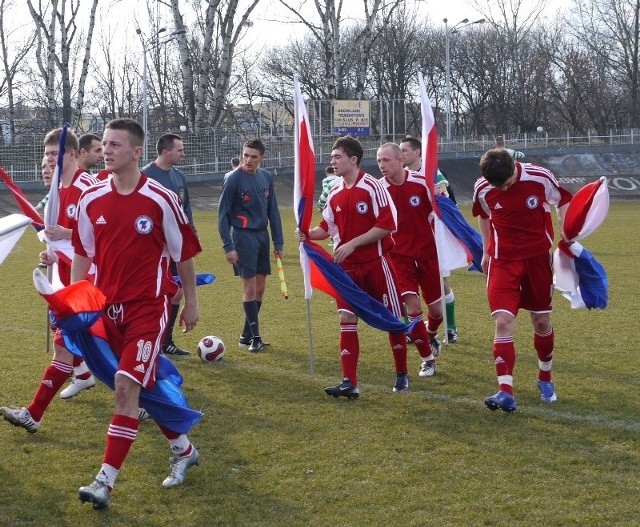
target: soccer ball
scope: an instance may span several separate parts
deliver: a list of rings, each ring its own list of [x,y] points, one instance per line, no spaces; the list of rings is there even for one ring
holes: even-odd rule
[[[213,336],[206,336],[200,340],[197,349],[198,354],[201,359],[206,362],[219,362],[223,359],[225,351],[225,344],[219,337]]]

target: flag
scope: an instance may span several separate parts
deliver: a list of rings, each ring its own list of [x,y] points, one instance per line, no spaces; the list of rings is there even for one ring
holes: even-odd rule
[[[297,224],[299,231],[307,234],[309,230],[313,211],[315,179],[315,159],[314,148],[306,109],[300,88],[297,74],[294,78],[294,117],[296,125],[294,132],[295,147],[294,158],[294,204]],[[305,299],[310,299],[312,295],[312,289],[310,277],[311,272],[307,254],[304,250],[304,246],[299,244],[300,259],[305,291]]]
[[[442,216],[436,218],[436,236],[437,248],[441,269],[450,270],[465,267],[472,262],[472,270],[481,271],[481,264],[483,251],[481,234],[470,226],[460,211],[450,198],[437,194],[436,199]]]
[[[45,207],[45,227],[49,229],[54,227],[58,224],[59,208],[59,193],[60,179],[63,168],[63,160],[65,153],[65,146],[68,127],[68,123],[64,123],[62,129],[59,142],[59,147],[57,161],[51,184],[50,197]]]
[[[31,219],[32,225],[36,230],[40,230],[44,228],[44,222],[35,208],[27,199],[22,190],[2,168],[0,168],[0,175],[11,192],[14,199],[24,215]]]
[[[605,269],[588,250],[577,241],[593,233],[602,223],[606,217],[609,206],[609,196],[606,178],[602,177],[597,181],[586,185],[575,194],[566,211],[562,227],[563,238],[554,252],[554,285],[571,303],[572,308],[604,309],[608,302],[608,281]]]
[[[11,251],[30,223],[32,222],[31,218],[21,214],[12,214],[0,219],[0,265]]]
[[[108,342],[105,329],[100,318],[105,305],[105,298],[101,291],[88,281],[83,280],[58,290],[52,286],[42,272],[37,269],[33,273],[34,286],[49,305],[51,321],[62,330],[66,348],[75,355],[82,356],[90,370],[102,382],[114,390],[115,374],[118,368],[118,359],[113,353]],[[202,419],[203,414],[190,408],[181,389],[183,378],[170,360],[161,355],[158,360],[155,386],[150,389],[142,389],[140,397],[141,404],[149,413],[157,423],[177,433],[186,434],[198,422]]]
[[[421,138],[422,146],[422,165],[420,171],[425,178],[428,186],[432,203],[432,207],[437,216],[441,216],[436,200],[433,199],[435,184],[435,180],[438,164],[438,155],[437,132],[431,104],[427,94],[423,76],[422,73],[418,73],[421,104],[422,128],[422,134]]]
[[[350,305],[354,313],[366,323],[378,329],[394,332],[410,332],[412,327],[402,323],[381,303],[371,297],[356,285],[342,267],[334,262],[332,257],[318,245],[308,239],[299,246],[301,264],[305,286],[305,299],[310,300],[314,286],[335,298],[343,298],[346,303]],[[309,231],[313,210],[315,178],[315,156],[307,113],[300,89],[298,77],[294,75],[294,116],[295,120],[294,207],[298,229],[306,235]]]
[[[208,273],[201,273],[196,275],[196,286],[207,285],[213,283],[216,279],[215,275]],[[182,287],[181,278],[177,275],[173,275],[173,279],[179,287]]]

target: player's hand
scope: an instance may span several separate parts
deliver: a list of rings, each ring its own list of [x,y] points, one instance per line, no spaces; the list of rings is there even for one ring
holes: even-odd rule
[[[45,228],[44,232],[46,236],[49,241],[56,241],[64,239],[70,239],[69,230],[65,228],[58,225],[49,228]]]
[[[484,254],[483,254],[481,263],[482,271],[485,274],[489,273],[488,272],[488,267],[490,258],[488,255]]]
[[[274,256],[277,258],[282,258],[283,256],[283,251],[281,250],[275,250],[274,252]]]
[[[199,319],[199,312],[197,304],[188,304],[186,302],[181,311],[180,316],[180,326],[184,326],[183,333],[186,333],[190,331],[195,328]]]
[[[341,263],[350,255],[354,252],[355,248],[350,241],[346,243],[341,245],[336,249],[334,250],[333,255],[334,261],[337,263]]]
[[[237,264],[239,260],[237,252],[233,250],[226,253],[225,252],[225,256],[227,260],[230,264],[235,265]]]
[[[296,239],[300,242],[304,242],[306,239],[306,234],[303,232],[298,228],[296,228],[295,233]]]
[[[42,266],[47,266],[52,265],[58,260],[55,256],[55,254],[49,255],[47,251],[43,251],[39,253],[39,265]]]

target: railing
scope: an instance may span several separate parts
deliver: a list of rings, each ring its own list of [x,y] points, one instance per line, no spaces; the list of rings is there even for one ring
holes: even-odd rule
[[[246,136],[236,136],[217,130],[201,133],[178,132],[183,138],[187,156],[184,163],[180,168],[187,175],[222,173],[228,171],[230,159],[239,155]],[[590,146],[640,144],[640,128],[629,130],[613,130],[607,135],[588,134],[584,136],[566,134],[552,136],[544,132],[516,134],[504,134],[506,147],[520,150]],[[19,183],[40,181],[40,163],[42,158],[43,148],[41,144],[33,142],[16,146],[0,146],[0,165]],[[453,138],[451,142],[440,141],[438,146],[440,154],[447,157],[470,157],[489,149],[494,145],[495,136],[486,135],[479,137],[469,137]],[[268,169],[290,166],[294,163],[293,135],[273,137],[261,136],[267,148],[267,157],[262,166]],[[399,142],[406,136],[402,134],[360,137],[367,158],[374,158],[379,145],[388,141]],[[337,137],[328,135],[313,136],[317,163],[329,163],[332,144]]]

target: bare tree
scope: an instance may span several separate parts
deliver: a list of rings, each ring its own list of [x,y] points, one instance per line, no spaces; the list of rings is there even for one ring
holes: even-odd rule
[[[389,23],[395,11],[405,6],[406,0],[361,0],[364,13],[363,23],[359,24],[352,47],[348,48],[342,44],[342,35],[345,29],[345,18],[343,14],[344,0],[314,0],[314,5],[320,22],[314,22],[305,16],[302,9],[305,2],[299,2],[297,6],[288,0],[279,1],[296,19],[310,30],[311,34],[322,46],[324,54],[324,77],[329,99],[338,99],[347,97],[344,82],[344,72],[349,62],[354,66],[356,80],[354,98],[363,99],[371,49],[378,35]],[[359,60],[351,60],[355,56]]]
[[[84,49],[80,74],[78,79],[75,105],[72,105],[72,79],[74,75],[72,59],[73,48],[78,29],[77,20],[80,7],[80,0],[51,0],[44,5],[41,0],[34,6],[34,0],[26,0],[33,20],[36,24],[36,36],[38,44],[37,58],[40,70],[46,84],[50,124],[54,125],[56,114],[55,88],[56,80],[56,68],[60,75],[62,91],[62,120],[75,123],[79,121],[83,112],[85,85],[90,61],[91,45],[95,23],[95,14],[99,0],[92,0],[86,34],[84,38]],[[42,52],[46,45],[46,63],[42,57]],[[58,42],[60,48],[59,53],[57,47]],[[86,0],[83,5],[87,4]]]
[[[201,130],[206,126],[217,127],[223,119],[231,78],[235,53],[240,40],[247,28],[251,26],[250,17],[260,0],[251,0],[242,12],[239,0],[229,0],[223,3],[218,0],[207,0],[204,13],[200,13],[195,28],[189,28],[185,23],[179,0],[170,0],[170,4],[180,56],[182,73],[182,83],[188,123],[190,128],[195,131]]]
[[[2,64],[4,75],[0,82],[0,93],[6,94],[8,103],[9,134],[11,143],[14,143],[16,131],[16,116],[15,85],[16,77],[23,65],[23,60],[33,47],[36,37],[27,30],[27,38],[19,42],[15,42],[15,37],[19,34],[24,35],[25,31],[25,25],[15,27],[10,31],[5,24],[5,17],[10,17],[15,16],[12,11],[16,4],[11,0],[0,0],[0,50],[2,57]]]

